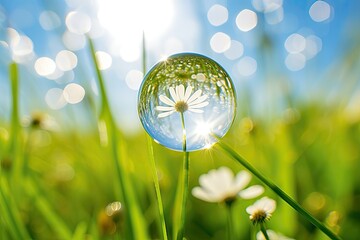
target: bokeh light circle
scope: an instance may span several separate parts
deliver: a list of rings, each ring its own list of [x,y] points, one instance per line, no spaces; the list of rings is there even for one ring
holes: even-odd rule
[[[228,9],[225,7],[221,5],[217,4],[214,4],[209,10],[207,14],[208,21],[209,21],[211,25],[215,26],[219,26],[225,23],[228,19]]]
[[[223,68],[217,63],[211,59],[201,55],[192,53],[184,53],[171,56],[155,65],[146,75],[139,90],[138,109],[139,116],[143,126],[148,133],[155,141],[168,148],[179,151],[183,151],[183,141],[184,131],[186,134],[186,151],[193,151],[208,148],[217,141],[213,136],[223,137],[229,129],[234,119],[235,115],[236,101],[235,92],[231,78]],[[185,127],[185,132],[182,126],[181,115],[180,111],[183,111]],[[185,103],[186,107],[177,109],[179,102]],[[171,106],[172,102],[176,104]]]
[[[256,27],[257,23],[257,15],[255,12],[248,9],[245,9],[240,12],[239,13],[236,18],[236,24],[239,30],[244,31],[242,32],[247,32],[251,30]]]
[[[46,57],[39,57],[35,62],[34,66],[35,70],[38,75],[43,76],[51,75],[56,69],[56,65],[54,61],[50,58]]]
[[[81,85],[74,83],[70,83],[64,88],[63,93],[65,101],[71,104],[75,104],[81,102],[83,99],[85,95],[85,90]]]
[[[210,40],[210,45],[212,50],[217,53],[222,53],[229,49],[231,45],[231,38],[226,34],[222,32],[218,32],[214,34]]]
[[[309,10],[309,14],[313,21],[318,22],[322,22],[329,19],[331,14],[331,7],[327,2],[323,1],[320,0],[313,3]]]

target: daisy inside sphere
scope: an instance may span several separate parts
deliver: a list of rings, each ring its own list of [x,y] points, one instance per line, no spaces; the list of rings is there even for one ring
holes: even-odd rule
[[[202,91],[201,89],[192,94],[193,87],[189,86],[188,85],[185,91],[184,85],[181,84],[174,89],[173,87],[170,87],[169,90],[172,100],[165,95],[160,95],[159,98],[161,102],[168,106],[156,106],[156,110],[163,112],[158,115],[158,118],[162,118],[170,115],[175,112],[183,113],[188,110],[192,112],[203,113],[203,110],[201,109],[209,104],[209,102],[205,101],[207,99],[207,95],[201,95]]]
[[[177,151],[182,151],[183,137],[186,131],[186,150],[190,152],[195,150],[206,149],[218,140],[212,136],[215,135],[219,138],[223,137],[229,129],[235,117],[236,100],[234,87],[231,79],[227,72],[215,61],[205,56],[193,53],[184,53],[171,56],[157,63],[145,76],[139,89],[138,108],[139,117],[142,124],[147,133],[157,142],[164,146]],[[207,134],[199,133],[199,126],[207,126]],[[184,125],[181,124],[183,119]]]

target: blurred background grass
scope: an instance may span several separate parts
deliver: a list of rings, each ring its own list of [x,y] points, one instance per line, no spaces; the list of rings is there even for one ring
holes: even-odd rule
[[[268,21],[267,12],[258,8],[255,1],[241,3],[206,1],[193,5],[188,0],[181,3],[174,1],[175,13],[170,25],[159,38],[149,39],[147,61],[153,65],[162,55],[182,51],[195,51],[214,58],[228,70],[235,83],[238,99],[237,115],[233,126],[224,139],[262,172],[269,177],[316,217],[345,239],[357,239],[360,234],[360,180],[358,173],[360,166],[360,126],[359,57],[357,3],[327,1],[331,10],[328,17],[319,23],[308,15],[315,1],[302,3],[275,1],[281,6],[270,12],[282,10],[285,14],[275,25]],[[9,1],[1,3],[1,21],[0,100],[1,219],[0,239],[32,238],[37,239],[103,239],[130,238],[128,219],[120,214],[109,216],[106,207],[113,202],[121,201],[124,211],[128,211],[115,168],[114,157],[108,146],[107,138],[98,122],[102,104],[87,42],[82,48],[76,49],[66,43],[63,33],[72,28],[64,23],[70,11],[85,12],[95,25],[98,4],[94,1],[68,1],[61,3],[38,1]],[[107,89],[110,107],[117,125],[116,132],[122,164],[130,180],[149,235],[153,239],[161,238],[157,206],[152,179],[146,135],[140,127],[136,114],[136,98],[139,76],[128,79],[127,74],[134,69],[141,73],[141,56],[132,61],[106,45],[120,40],[111,36],[111,28],[103,35],[90,34],[98,47],[111,57],[113,63],[102,71]],[[190,239],[222,239],[226,234],[226,211],[225,206],[203,202],[190,196],[187,209],[186,236]],[[175,192],[183,154],[169,150],[154,143],[154,150],[168,231],[171,236]],[[278,207],[267,227],[297,239],[327,239],[324,235],[312,226],[272,192],[268,189],[265,194],[277,200]],[[213,168],[228,166],[236,173],[243,168],[215,147],[191,154],[190,171],[190,188],[198,185],[198,177]],[[284,60],[291,54],[284,44],[292,32],[304,36],[317,35],[322,41],[317,57],[306,59],[303,68],[298,59],[293,66]],[[47,56],[55,62],[55,55],[64,48],[77,54],[77,64],[57,78],[51,80],[53,72],[45,74],[34,65],[41,56]],[[245,209],[253,201],[243,200],[235,203],[233,210],[235,232],[239,239],[250,239],[254,232]],[[221,31],[237,41],[242,42],[244,54],[233,60],[211,44],[211,39],[216,31]],[[254,29],[249,32],[240,31],[235,23],[238,12],[246,8],[256,12],[258,17]],[[219,4],[228,8],[228,22],[222,26],[212,25],[208,15],[213,4]],[[58,16],[61,25],[47,30],[37,20],[41,12],[50,10]],[[173,31],[180,31],[172,48],[165,49],[169,39],[173,39]],[[20,11],[34,20],[28,25],[18,16]],[[15,72],[19,74],[18,92],[16,86],[11,87]],[[12,61],[18,62],[18,71],[8,68]],[[30,49],[27,40],[16,40],[18,36],[27,36],[31,40]],[[67,87],[72,82],[81,87],[71,91]],[[75,34],[83,36],[80,30],[86,24],[82,23]],[[56,62],[55,70],[64,66],[61,62]],[[301,40],[294,43],[295,49],[301,44]],[[50,69],[51,65],[43,64],[44,69]],[[255,67],[254,73],[245,71]],[[13,98],[20,101],[13,106]],[[141,38],[137,43],[141,49]],[[22,42],[23,49],[16,44]],[[219,45],[227,44],[222,40]]]

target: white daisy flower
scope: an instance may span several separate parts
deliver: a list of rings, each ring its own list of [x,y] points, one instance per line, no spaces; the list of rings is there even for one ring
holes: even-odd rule
[[[295,240],[291,238],[289,238],[279,233],[274,232],[276,231],[270,230],[266,230],[266,232],[270,240]],[[265,238],[263,233],[260,231],[259,231],[256,236],[256,239],[259,240],[266,240],[266,238]]]
[[[175,112],[183,113],[188,110],[192,112],[201,113],[204,111],[200,109],[206,106],[210,103],[204,100],[206,100],[208,96],[206,95],[201,95],[202,90],[198,90],[191,95],[193,89],[191,86],[187,86],[185,91],[184,85],[180,84],[174,88],[169,86],[170,95],[172,99],[171,99],[164,95],[160,95],[159,98],[161,102],[168,106],[156,106],[155,110],[163,112],[158,115],[158,118],[162,118],[170,115]]]
[[[219,202],[232,203],[239,196],[244,199],[249,199],[254,198],[260,195],[264,192],[264,188],[259,185],[255,185],[245,189],[243,189],[247,186],[251,179],[251,175],[246,171],[241,171],[234,178],[233,172],[229,168],[225,167],[221,167],[218,169],[209,171],[209,173],[201,175],[199,179],[200,186],[192,189],[192,195],[195,197],[208,202]]]
[[[255,224],[260,223],[264,223],[265,221],[270,219],[271,215],[275,210],[276,208],[276,201],[267,197],[263,197],[252,205],[246,208],[246,212],[251,215],[250,216],[250,220]]]

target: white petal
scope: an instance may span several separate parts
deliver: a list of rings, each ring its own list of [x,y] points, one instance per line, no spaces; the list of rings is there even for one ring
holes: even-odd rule
[[[234,178],[233,173],[229,168],[225,167],[220,167],[218,171],[218,180],[219,184],[223,186],[224,189],[232,191],[233,190],[232,187]],[[237,193],[238,192],[234,193],[237,194]]]
[[[211,202],[217,202],[217,200],[214,196],[210,194],[200,187],[196,187],[192,189],[192,195],[195,197],[204,201]]]
[[[176,109],[174,107],[170,106],[156,106],[155,109],[159,111],[173,111]]]
[[[176,111],[167,111],[169,112],[164,112],[159,114],[158,117],[159,118],[163,118],[168,116],[175,112]]]
[[[252,207],[257,210],[262,210],[268,213],[272,213],[274,212],[276,208],[276,204],[275,200],[271,199],[267,197],[264,197],[259,200],[258,200],[251,206],[248,208]]]
[[[209,96],[205,95],[202,95],[204,96],[201,96],[198,98],[192,101],[193,102],[188,101],[188,105],[190,106],[198,104],[204,102],[207,98]]]
[[[191,107],[189,104],[189,108],[202,108],[208,105],[210,103],[208,102],[203,102],[195,105],[191,105]]]
[[[241,171],[236,175],[235,182],[234,184],[239,191],[245,188],[249,183],[251,179],[251,174],[249,172],[242,170],[244,171]]]
[[[170,87],[169,90],[171,96],[174,101],[177,102],[181,99],[178,98],[178,96],[173,87]],[[174,104],[175,106],[175,103]]]
[[[184,101],[184,90],[185,92],[184,87],[182,84],[176,87],[176,92],[178,97],[180,101]]]
[[[188,110],[192,112],[199,113],[203,113],[204,111],[200,109],[189,108]]]
[[[211,170],[208,174],[204,174],[199,177],[199,182],[202,187],[208,192],[214,193],[218,193],[221,188],[221,185],[218,184],[216,175],[215,170]]]
[[[253,185],[255,186],[252,186],[239,192],[239,196],[244,199],[250,199],[255,198],[262,194],[264,192],[264,188],[262,186],[258,185]]]
[[[175,102],[174,102],[168,98],[168,97],[164,95],[160,95],[159,97],[160,101],[161,101],[166,104],[170,106],[175,106]]]
[[[246,209],[246,212],[251,215],[256,211],[259,209],[255,206],[254,205],[250,205],[252,206],[248,206]]]
[[[192,87],[190,86],[189,85],[186,89],[183,101],[186,102],[187,102],[190,96],[192,91]]]
[[[198,90],[188,99],[187,103],[190,103],[196,99],[201,95],[202,91],[203,90],[198,89],[200,90]]]
[[[276,201],[272,199],[265,197],[261,199],[265,199],[263,201],[263,210],[267,212],[268,213],[273,213],[275,211],[276,207]]]

